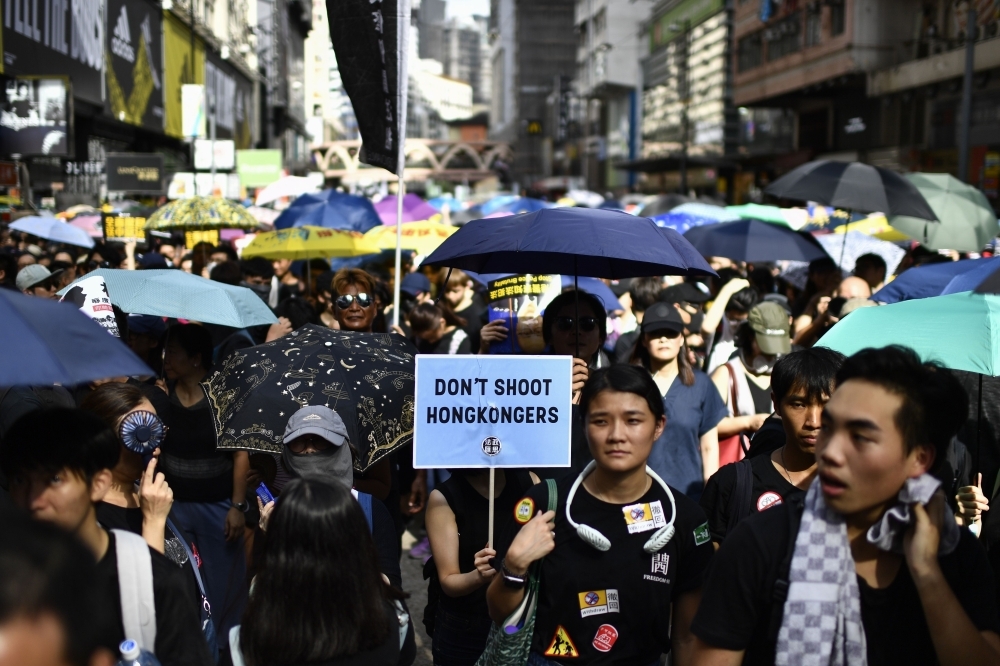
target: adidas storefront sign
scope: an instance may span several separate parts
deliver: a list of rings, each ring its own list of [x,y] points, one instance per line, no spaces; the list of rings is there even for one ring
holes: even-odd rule
[[[112,53],[126,60],[132,64],[135,60],[135,51],[132,43],[128,18],[126,7],[123,5],[113,31],[111,48]]]

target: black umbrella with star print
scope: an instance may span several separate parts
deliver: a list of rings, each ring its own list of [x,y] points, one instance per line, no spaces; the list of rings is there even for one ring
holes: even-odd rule
[[[308,325],[275,341],[233,353],[203,384],[213,411],[218,449],[280,452],[286,424],[296,410],[309,405],[324,405],[336,411],[347,426],[351,443],[357,451],[355,469],[363,472],[391,452],[411,442],[413,430],[415,347],[399,335],[337,331],[314,325]]]

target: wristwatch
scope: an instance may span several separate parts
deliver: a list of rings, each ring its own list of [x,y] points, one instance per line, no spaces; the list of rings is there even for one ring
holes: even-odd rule
[[[512,573],[506,566],[505,560],[501,562],[501,574],[504,585],[513,589],[523,589],[527,583],[526,575],[519,576]]]
[[[248,512],[249,508],[249,504],[247,501],[237,502],[231,502],[231,508],[235,508],[244,513]]]

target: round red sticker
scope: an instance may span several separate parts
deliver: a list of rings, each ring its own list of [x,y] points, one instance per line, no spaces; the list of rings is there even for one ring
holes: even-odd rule
[[[767,491],[758,498],[757,505],[757,511],[760,512],[771,507],[782,504],[783,500],[781,496],[777,492],[771,491]]]
[[[617,640],[619,635],[617,630],[612,625],[604,624],[599,627],[593,642],[594,648],[602,652],[609,652]]]

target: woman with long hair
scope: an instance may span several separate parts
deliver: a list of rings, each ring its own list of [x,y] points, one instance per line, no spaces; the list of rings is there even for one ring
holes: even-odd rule
[[[407,317],[419,353],[438,354],[467,354],[471,352],[470,339],[464,328],[466,321],[454,313],[446,304],[423,303],[415,306],[409,313]]]
[[[633,363],[644,367],[651,375],[661,395],[667,420],[665,429],[654,445],[648,464],[670,485],[696,500],[700,497],[704,484],[719,468],[718,424],[726,415],[726,408],[708,376],[690,366],[683,337],[685,322],[674,304],[658,302],[646,311],[641,327],[642,335],[633,355]]]
[[[694,640],[689,628],[698,604],[702,579],[714,552],[704,512],[694,501],[668,486],[646,462],[665,425],[662,395],[648,372],[634,366],[616,365],[593,372],[579,399],[593,460],[579,475],[556,482],[555,511],[545,511],[551,500],[551,482],[534,486],[517,505],[511,529],[496,543],[498,570],[486,594],[493,622],[504,623],[522,601],[531,568],[539,575],[537,609],[528,666],[550,666],[570,657],[577,664],[617,663],[644,666],[659,664],[661,654],[673,652],[673,664],[690,666]]]
[[[379,572],[375,548],[363,512],[346,487],[309,478],[296,479],[286,486],[268,522],[268,538],[263,568],[255,578],[253,591],[238,633],[237,645],[247,666],[286,666],[314,664],[333,666],[408,666],[416,656],[411,625],[401,625],[406,614],[401,602],[405,595],[389,585]]]

